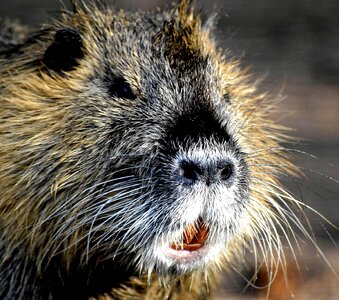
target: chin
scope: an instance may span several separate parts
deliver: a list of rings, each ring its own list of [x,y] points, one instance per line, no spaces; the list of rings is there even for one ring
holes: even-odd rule
[[[211,239],[209,228],[208,229],[200,219],[195,224],[189,225],[181,232],[174,233],[172,238],[167,238],[160,242],[156,243],[151,252],[152,259],[148,260],[153,262],[154,268],[158,274],[163,276],[177,274],[178,276],[198,272],[204,272],[219,262],[225,248],[226,241],[223,239],[216,241]]]

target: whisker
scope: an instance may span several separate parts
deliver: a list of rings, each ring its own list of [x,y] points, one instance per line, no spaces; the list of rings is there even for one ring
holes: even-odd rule
[[[302,150],[292,148],[288,148],[279,146],[275,147],[267,147],[269,148],[260,149],[246,153],[245,154],[247,159],[252,159],[260,156],[261,158],[263,152],[268,154],[273,153],[289,152],[293,152],[305,155],[311,158],[315,159],[319,159],[319,157]]]
[[[316,174],[317,175],[325,177],[325,178],[335,182],[339,184],[339,180],[333,177],[321,172],[301,166],[295,165],[295,167],[301,170]],[[273,167],[271,168],[278,167],[291,167],[291,165],[285,164],[274,164],[272,163],[262,164],[258,163],[260,164],[250,164],[247,166],[251,166],[260,167],[258,166],[265,167]]]

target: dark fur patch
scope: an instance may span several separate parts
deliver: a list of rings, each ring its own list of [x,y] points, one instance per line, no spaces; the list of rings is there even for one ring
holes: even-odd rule
[[[200,34],[201,31],[199,18],[191,12],[187,1],[183,1],[178,10],[178,16],[174,16],[170,21],[164,23],[163,28],[154,36],[154,45],[160,45],[172,68],[177,71],[179,75],[191,72],[205,60],[205,59],[201,51]]]
[[[207,109],[198,107],[198,104],[195,103],[188,111],[177,118],[176,122],[173,127],[169,131],[169,135],[171,140],[176,140],[180,142],[184,142],[188,140],[197,140],[200,138],[211,138],[212,136],[222,141],[228,142],[230,139],[230,137],[226,131],[216,119],[211,112]]]

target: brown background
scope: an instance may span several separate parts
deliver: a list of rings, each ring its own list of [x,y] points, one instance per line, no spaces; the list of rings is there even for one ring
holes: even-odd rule
[[[265,77],[262,86],[263,90],[269,90],[272,96],[282,94],[287,98],[280,104],[283,117],[282,121],[296,130],[292,133],[301,139],[299,143],[291,147],[313,154],[319,158],[313,158],[307,155],[297,155],[296,163],[304,169],[307,179],[287,180],[286,184],[305,203],[313,207],[339,226],[339,183],[330,178],[339,179],[339,0],[233,0],[221,1],[196,1],[196,6],[201,8],[204,16],[216,13],[218,22],[215,34],[222,47],[227,48],[232,54],[241,58],[244,66],[250,66],[255,77]],[[339,284],[322,259],[318,259],[315,253],[310,250],[313,246],[302,243],[305,264],[301,268],[301,276],[290,279],[289,287],[277,296],[273,292],[270,297],[276,299],[289,299],[292,293],[285,291],[291,289],[298,299],[339,299]],[[47,15],[54,15],[58,8],[58,0],[0,0],[0,17],[8,16],[36,26],[47,19]],[[339,242],[339,231],[332,228],[313,214],[307,211],[319,243],[334,267],[339,271],[339,251],[335,244]],[[171,2],[157,0],[141,1],[115,1],[116,7],[134,10],[168,6]],[[237,277],[228,276],[224,281],[229,297],[235,299],[239,297],[239,292],[244,285],[244,281]],[[259,291],[248,289],[240,297],[251,299],[263,296]],[[226,296],[220,290],[215,299],[222,299]],[[292,260],[290,273],[297,273]],[[294,281],[298,287],[293,289]]]

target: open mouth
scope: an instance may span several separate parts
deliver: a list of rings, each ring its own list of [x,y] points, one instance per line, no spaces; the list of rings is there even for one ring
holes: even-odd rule
[[[199,268],[209,263],[214,256],[220,252],[220,245],[214,242],[210,243],[209,239],[210,233],[210,229],[200,216],[195,222],[186,226],[181,234],[181,240],[165,245],[159,249],[158,256],[160,259],[167,263],[168,266],[176,266],[178,270],[185,272]]]
[[[183,233],[183,238],[182,243],[174,243],[170,246],[173,250],[190,251],[190,252],[195,251],[201,248],[205,243],[207,239],[209,231],[207,227],[201,218],[199,218],[195,224],[191,224],[185,228],[185,229]]]

